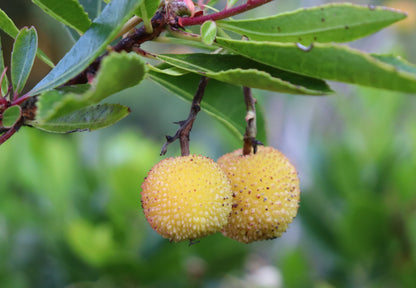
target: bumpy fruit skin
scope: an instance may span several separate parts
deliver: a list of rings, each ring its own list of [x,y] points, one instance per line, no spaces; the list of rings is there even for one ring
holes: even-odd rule
[[[232,193],[229,181],[222,169],[212,159],[197,155],[191,155],[164,159],[152,168],[142,185],[141,201],[145,216],[152,228],[164,237],[176,242],[187,240],[194,240],[220,231],[227,222],[231,209]]]
[[[233,195],[232,212],[228,224],[223,228],[222,233],[226,236],[241,242],[246,243],[261,240],[272,239],[280,236],[285,232],[297,213],[300,196],[299,182],[295,168],[284,155],[274,148],[259,146],[256,154],[242,156],[242,150],[240,149],[225,155],[218,159],[218,163],[225,172],[231,181]]]

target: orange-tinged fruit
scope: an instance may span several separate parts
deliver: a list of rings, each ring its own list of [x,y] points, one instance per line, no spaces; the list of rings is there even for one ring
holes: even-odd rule
[[[164,237],[176,242],[187,240],[194,240],[220,231],[227,222],[231,209],[231,187],[228,179],[222,169],[210,158],[198,155],[191,155],[172,158],[168,158],[161,161],[152,168],[142,185],[141,200],[145,216],[152,228]]]
[[[232,212],[230,216],[228,224],[223,228],[222,233],[226,236],[241,242],[246,243],[261,240],[272,239],[280,236],[285,232],[297,213],[300,197],[300,192],[298,176],[295,168],[283,154],[274,148],[259,146],[256,154],[252,154],[243,156],[241,149],[235,151],[227,154],[218,159],[218,163],[226,173],[231,182],[233,194]]]

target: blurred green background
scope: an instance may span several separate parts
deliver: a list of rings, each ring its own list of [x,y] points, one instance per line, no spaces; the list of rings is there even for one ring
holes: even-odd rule
[[[416,287],[416,97],[411,95],[331,83],[338,94],[326,97],[294,96],[255,91],[257,97],[265,104],[268,122],[269,144],[284,152],[298,168],[302,191],[301,204],[298,216],[281,238],[247,245],[225,238],[219,233],[191,246],[186,243],[171,243],[152,231],[140,208],[140,185],[148,170],[161,159],[159,152],[166,134],[172,135],[177,127],[171,123],[187,117],[189,105],[150,82],[112,96],[109,100],[131,106],[132,114],[116,125],[96,132],[61,135],[50,134],[26,127],[0,148],[0,287],[66,287],[70,288],[107,287],[311,287]],[[416,64],[416,1],[412,0],[386,1],[350,1],[359,4],[382,4],[405,9],[410,15],[409,19],[362,40],[349,44],[367,51],[379,53],[396,53]],[[1,1],[0,5],[20,26],[35,25],[40,35],[40,47],[57,62],[72,44],[64,29],[27,0]],[[220,124],[201,112],[191,133],[191,152],[204,154],[216,159],[221,155],[241,146]],[[328,1],[274,1],[250,15],[264,15],[327,2]],[[48,71],[39,61],[31,78],[32,86]],[[6,61],[10,54],[11,39],[1,33]],[[159,44],[155,49],[179,52],[178,47]],[[179,149],[177,142],[169,147],[168,156],[179,155]]]

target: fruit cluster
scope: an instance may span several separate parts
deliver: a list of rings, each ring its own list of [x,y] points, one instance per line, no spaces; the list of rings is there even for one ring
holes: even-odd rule
[[[241,149],[220,157],[216,163],[211,159],[203,156],[193,155],[164,159],[151,169],[142,186],[141,200],[144,213],[151,227],[164,237],[173,241],[194,240],[221,231],[223,235],[244,243],[280,237],[297,214],[300,195],[299,182],[295,168],[284,155],[274,148],[260,146],[256,154],[242,155]]]

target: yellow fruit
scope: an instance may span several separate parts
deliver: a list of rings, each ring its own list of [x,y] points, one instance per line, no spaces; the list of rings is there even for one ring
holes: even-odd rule
[[[197,155],[191,155],[164,159],[151,169],[142,186],[141,200],[145,216],[152,228],[164,237],[176,242],[186,240],[194,240],[220,231],[227,222],[231,209],[231,187],[228,179],[218,164],[209,158]]]
[[[299,182],[295,168],[284,155],[274,148],[259,146],[256,154],[242,156],[242,150],[240,149],[225,155],[218,159],[218,163],[226,173],[231,182],[233,194],[232,212],[228,224],[223,228],[222,233],[226,236],[241,242],[246,243],[261,240],[272,239],[280,236],[285,232],[297,213],[300,196]]]

